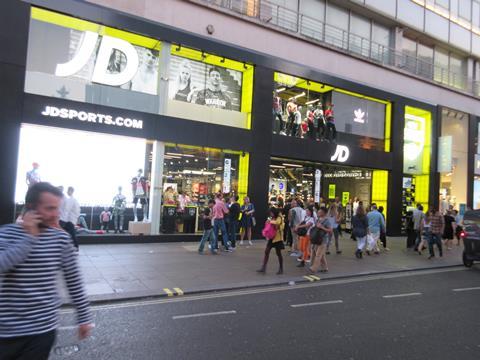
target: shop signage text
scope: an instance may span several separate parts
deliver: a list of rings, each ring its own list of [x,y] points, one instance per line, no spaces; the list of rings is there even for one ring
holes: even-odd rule
[[[104,35],[100,44],[91,80],[92,82],[102,84],[113,86],[120,86],[132,80],[138,70],[139,62],[138,54],[133,45],[124,40]],[[67,77],[78,73],[88,62],[95,50],[99,35],[95,32],[85,31],[82,42],[76,54],[69,62],[56,65],[55,76]],[[108,71],[110,59],[113,51],[120,51],[126,57],[126,66],[118,73],[112,73]]]
[[[83,111],[79,111],[74,109],[63,108],[59,108],[52,106],[46,106],[44,110],[41,113],[42,115],[57,118],[76,120],[84,122],[99,123],[99,124],[138,129],[143,129],[143,121],[135,119],[129,118],[120,117],[120,116],[115,117],[111,115],[105,114],[95,113]]]
[[[342,163],[348,160],[350,152],[348,147],[343,145],[337,145],[336,150],[333,156],[331,157],[331,161],[335,161],[342,162]]]

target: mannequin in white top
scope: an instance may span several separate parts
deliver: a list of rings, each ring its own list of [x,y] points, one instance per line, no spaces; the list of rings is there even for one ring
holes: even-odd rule
[[[143,209],[143,221],[146,222],[148,221],[148,187],[147,178],[141,174],[143,174],[143,169],[138,169],[137,176],[132,178],[131,185],[132,185],[133,205],[134,221],[136,222],[138,221],[137,212],[137,206],[139,199]]]

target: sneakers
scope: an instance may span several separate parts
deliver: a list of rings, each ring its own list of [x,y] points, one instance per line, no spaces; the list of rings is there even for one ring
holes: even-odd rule
[[[253,246],[253,245],[252,241],[249,241],[249,245],[252,246]]]
[[[242,246],[244,245],[244,241],[242,240],[241,240],[239,245]]]
[[[337,254],[342,254],[342,251],[341,250],[337,250],[336,253]]]

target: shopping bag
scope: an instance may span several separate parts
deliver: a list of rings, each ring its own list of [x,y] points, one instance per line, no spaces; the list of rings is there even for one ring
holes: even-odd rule
[[[367,237],[367,249],[371,249],[370,250],[375,248],[376,246],[376,241],[371,234],[368,234]]]

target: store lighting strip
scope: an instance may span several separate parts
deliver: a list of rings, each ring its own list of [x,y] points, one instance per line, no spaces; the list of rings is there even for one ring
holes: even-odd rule
[[[277,165],[270,165],[271,168],[285,169],[286,167],[285,166]]]
[[[290,98],[289,97],[289,101],[294,100],[292,99],[297,99],[306,95],[306,93],[304,92],[301,93],[296,95]]]
[[[320,99],[315,99],[317,100],[312,100],[305,103],[307,105],[313,104],[320,101]]]
[[[286,90],[286,87],[282,87],[280,88],[279,88],[275,91],[278,93],[282,92]]]
[[[287,166],[302,168],[303,168],[303,165],[294,164],[286,163],[282,163],[282,165]]]

